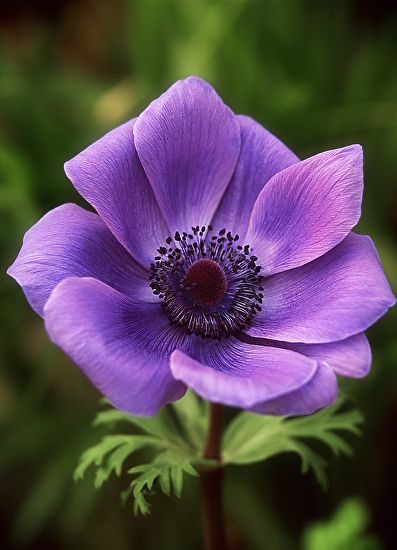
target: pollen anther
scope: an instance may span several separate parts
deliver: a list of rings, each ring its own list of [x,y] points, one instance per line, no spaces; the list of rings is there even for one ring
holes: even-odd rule
[[[171,324],[180,327],[184,327],[187,333],[207,338],[221,339],[241,330],[250,324],[255,314],[260,311],[263,298],[260,273],[261,267],[256,264],[258,258],[253,255],[249,245],[235,245],[240,238],[223,228],[216,234],[212,234],[213,226],[194,226],[189,232],[176,232],[173,238],[167,237],[166,242],[167,246],[161,246],[157,249],[158,254],[151,265],[150,285],[154,294],[158,296]]]

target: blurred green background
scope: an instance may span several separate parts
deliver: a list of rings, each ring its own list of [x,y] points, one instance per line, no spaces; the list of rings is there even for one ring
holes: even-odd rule
[[[366,187],[360,232],[372,234],[392,286],[397,290],[397,4],[393,1],[262,1],[128,0],[19,1],[2,6],[0,26],[0,237],[1,256],[0,425],[0,544],[1,548],[102,549],[156,549],[200,548],[199,492],[194,479],[185,484],[183,501],[158,496],[152,499],[152,516],[135,519],[129,506],[121,507],[118,496],[124,482],[117,479],[97,493],[89,479],[76,485],[70,476],[81,452],[100,436],[90,425],[98,407],[98,395],[75,366],[47,340],[41,320],[31,310],[17,284],[3,274],[19,250],[24,232],[45,212],[63,202],[81,202],[63,173],[62,163],[113,126],[137,114],[175,80],[194,73],[210,81],[235,112],[251,115],[282,139],[302,158],[332,147],[358,142],[364,146]],[[316,550],[397,548],[397,487],[395,470],[397,459],[397,308],[368,332],[374,356],[372,373],[364,380],[342,384],[366,418],[362,439],[352,439],[356,451],[353,459],[330,457],[330,488],[324,494],[310,475],[301,477],[296,457],[283,456],[256,467],[231,469],[227,474],[225,493],[229,532],[235,549]]]

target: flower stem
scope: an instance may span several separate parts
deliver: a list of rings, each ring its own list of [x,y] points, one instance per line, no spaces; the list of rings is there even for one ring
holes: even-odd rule
[[[222,466],[220,465],[213,469],[202,469],[200,472],[200,479],[202,499],[202,508],[205,546],[206,550],[227,550],[227,546],[222,503],[222,491],[223,473]],[[208,432],[203,457],[207,459],[221,461],[221,446],[223,415],[223,408],[220,404],[210,403],[210,414]]]

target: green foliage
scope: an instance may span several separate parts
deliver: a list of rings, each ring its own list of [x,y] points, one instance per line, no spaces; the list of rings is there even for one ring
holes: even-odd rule
[[[369,520],[368,512],[363,502],[357,498],[352,498],[343,502],[331,519],[327,521],[315,522],[306,529],[303,535],[303,550],[381,550],[382,546],[375,536],[365,534],[365,531],[368,526]]]
[[[75,480],[82,479],[88,467],[93,465],[97,467],[95,479],[95,487],[99,489],[109,477],[112,472],[120,476],[124,461],[131,455],[136,452],[143,449],[153,447],[163,449],[161,440],[140,435],[111,435],[105,437],[96,445],[88,449],[84,452],[76,469],[74,475]]]
[[[117,423],[123,423],[130,424],[146,434],[174,441],[180,445],[184,444],[183,440],[176,434],[174,420],[169,409],[163,408],[154,416],[147,417],[139,416],[135,417],[127,414],[115,409],[108,409],[99,413],[94,421],[94,425],[99,426],[114,425]]]
[[[184,439],[187,439],[196,453],[201,453],[203,447],[207,429],[209,408],[207,402],[199,398],[192,391],[188,391],[184,398],[174,403],[173,408],[176,414]]]
[[[74,474],[76,480],[83,478],[88,468],[96,468],[94,482],[95,488],[100,488],[111,475],[121,476],[125,463],[142,456],[142,452],[150,454],[152,460],[127,467],[127,473],[133,477],[122,496],[123,500],[133,497],[134,514],[149,514],[150,508],[146,497],[157,487],[166,495],[173,493],[180,497],[185,473],[192,476],[197,474],[196,467],[213,467],[213,461],[204,460],[202,456],[208,419],[208,404],[190,391],[185,397],[168,408],[164,408],[155,417],[134,417],[113,409],[102,410],[94,420],[94,425],[109,428],[122,424],[137,429],[139,433],[105,435],[99,443],[86,450],[82,455]],[[222,464],[248,464],[265,460],[280,453],[295,452],[301,457],[303,473],[311,468],[320,484],[326,486],[325,460],[302,440],[315,439],[327,446],[336,454],[351,454],[351,448],[338,432],[345,431],[357,434],[362,418],[358,411],[341,411],[344,400],[340,399],[338,403],[311,416],[296,418],[262,416],[246,412],[239,413],[227,427],[223,439]]]
[[[183,474],[185,473],[194,476],[198,474],[188,459],[175,452],[168,451],[158,455],[151,463],[139,465],[127,470],[131,474],[141,474],[130,482],[130,486],[123,495],[124,499],[132,493],[134,497],[134,514],[142,513],[144,515],[149,514],[149,506],[144,493],[151,491],[153,484],[157,481],[163,493],[169,496],[172,490],[177,497],[181,496],[183,481]]]
[[[133,476],[127,489],[122,493],[122,498],[125,502],[131,495],[134,500],[133,508],[135,514],[149,514],[149,506],[146,497],[157,485],[166,496],[172,493],[179,497],[182,491],[184,474],[198,475],[193,464],[205,463],[200,456],[204,440],[206,417],[206,406],[195,394],[189,393],[185,398],[174,405],[172,409],[163,408],[155,417],[134,417],[113,409],[109,409],[99,412],[93,425],[111,428],[119,424],[130,425],[141,433],[107,435],[97,444],[86,450],[82,455],[74,474],[75,480],[82,479],[90,466],[96,468],[94,486],[99,489],[112,473],[120,477],[125,463],[138,452],[147,451],[153,456],[150,462],[136,465],[127,469],[127,473]],[[186,443],[183,435],[187,435],[187,441],[192,443]]]
[[[344,402],[342,397],[336,404],[310,416],[294,418],[262,416],[247,412],[240,413],[228,427],[224,435],[223,444],[223,459],[225,464],[248,464],[265,460],[280,453],[293,452],[298,454],[302,463],[302,473],[312,469],[319,483],[325,488],[327,481],[325,469],[325,460],[315,451],[310,448],[302,439],[316,439],[331,449],[335,455],[344,454],[351,454],[351,447],[338,432],[343,431],[358,434],[359,430],[358,426],[363,421],[361,414],[355,410],[344,412],[340,410]]]

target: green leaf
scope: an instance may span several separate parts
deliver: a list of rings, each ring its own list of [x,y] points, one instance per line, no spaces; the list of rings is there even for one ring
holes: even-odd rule
[[[127,472],[134,477],[126,491],[121,494],[123,500],[133,497],[133,505],[134,513],[149,514],[150,507],[146,497],[152,490],[154,485],[158,485],[164,494],[169,495],[173,492],[179,497],[182,491],[184,474],[197,475],[192,463],[202,464],[201,452],[204,438],[204,422],[206,407],[199,398],[190,395],[184,403],[179,402],[174,409],[163,409],[154,417],[134,417],[114,409],[104,410],[97,415],[94,424],[106,428],[111,428],[122,423],[131,425],[143,432],[139,434],[107,435],[98,443],[84,452],[74,473],[74,479],[82,479],[89,467],[95,468],[94,486],[98,489],[108,480],[112,473],[120,477],[125,461],[139,451],[149,451],[152,458],[150,462],[132,467]],[[193,436],[188,439],[197,443],[197,448],[182,437],[180,430]]]
[[[189,389],[184,398],[174,403],[173,408],[179,421],[182,430],[184,435],[195,449],[200,451],[203,449],[208,423],[208,418],[209,410],[208,403],[202,399]]]
[[[134,498],[134,514],[142,513],[144,515],[150,512],[149,505],[145,496],[152,491],[154,485],[157,481],[160,488],[164,494],[169,495],[173,491],[177,497],[180,497],[182,490],[184,473],[192,476],[196,476],[197,472],[187,458],[169,451],[167,451],[158,455],[152,462],[134,467],[128,470],[131,475],[140,474],[130,482],[130,487],[124,495],[124,499],[132,494]]]
[[[164,441],[158,438],[139,435],[107,435],[99,443],[86,450],[82,455],[73,476],[75,480],[82,479],[90,466],[98,466],[95,481],[95,485],[98,489],[108,478],[113,471],[120,475],[123,463],[128,456],[139,450],[150,447],[155,448],[164,448]]]
[[[343,454],[350,455],[352,451],[351,447],[338,432],[343,431],[359,435],[359,426],[363,419],[360,413],[355,410],[341,413],[340,409],[344,402],[342,397],[336,404],[310,416],[293,418],[262,416],[247,412],[240,413],[231,423],[226,430],[223,439],[223,451],[222,455],[224,464],[248,464],[264,460],[281,453],[288,452],[293,452],[299,455],[301,459],[303,472],[312,469],[317,479],[322,486],[326,485],[325,461],[319,454],[311,449],[302,439],[316,439],[331,449],[335,455]]]
[[[303,542],[302,546],[304,550],[380,550],[382,547],[380,543],[373,535],[369,535],[365,533],[369,523],[369,517],[368,512],[363,502],[357,498],[350,498],[342,503],[334,515],[328,521],[319,521],[314,523],[305,529],[303,536]]]
[[[139,513],[143,515],[148,515],[150,512],[150,506],[144,496],[142,492],[141,494],[137,495],[135,498],[133,506],[133,510],[135,515],[138,515]]]
[[[169,439],[178,440],[179,443],[183,440],[177,435],[175,423],[170,412],[167,408],[163,408],[158,412],[156,416],[147,417],[137,416],[132,416],[115,409],[109,409],[98,413],[94,421],[94,425],[99,426],[111,426],[120,423],[127,423],[131,424],[140,430],[148,434]]]
[[[113,474],[120,476],[126,460],[139,451],[150,452],[150,461],[130,468],[127,473],[133,476],[126,491],[121,496],[125,500],[131,497],[135,500],[133,506],[135,513],[149,514],[150,508],[147,498],[157,485],[166,496],[172,493],[179,497],[182,491],[184,474],[197,475],[195,467],[213,467],[213,462],[201,458],[208,421],[208,405],[190,391],[186,397],[173,405],[173,409],[164,409],[155,417],[134,417],[113,409],[101,411],[94,424],[108,428],[121,423],[132,425],[144,433],[138,434],[121,434],[104,436],[100,442],[84,452],[74,474],[75,479],[82,479],[89,467],[96,467],[94,484],[97,489]],[[307,445],[307,439],[316,439],[327,446],[336,454],[351,454],[351,448],[341,435],[339,431],[348,431],[355,434],[359,433],[358,426],[363,419],[357,411],[341,412],[342,399],[337,404],[309,417],[292,418],[263,416],[245,412],[238,414],[224,433],[222,457],[224,464],[247,464],[267,459],[280,453],[291,452],[298,454],[301,460],[302,473],[311,469],[321,484],[326,485],[325,460]]]

